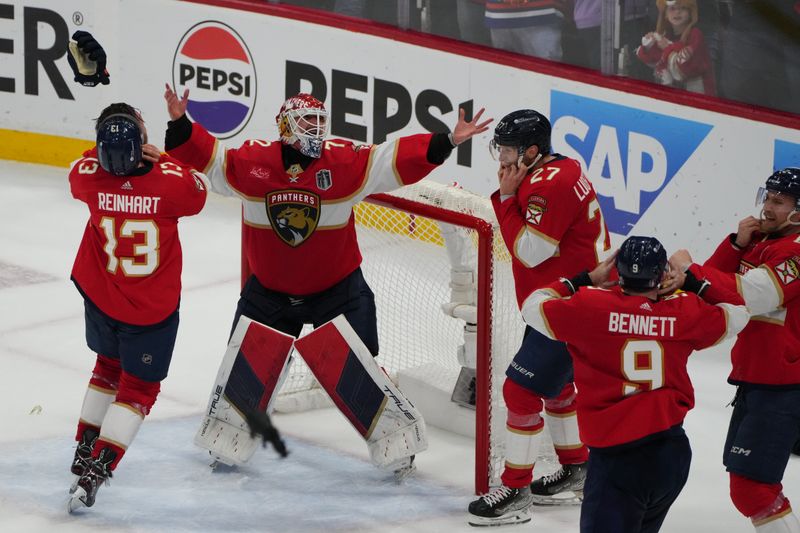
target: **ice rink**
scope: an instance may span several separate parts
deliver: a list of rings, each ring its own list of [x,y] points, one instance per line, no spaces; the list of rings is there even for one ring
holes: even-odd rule
[[[259,451],[248,466],[234,473],[210,473],[206,454],[191,443],[225,347],[239,288],[239,202],[213,195],[201,215],[181,220],[184,263],[181,325],[170,372],[152,413],[108,486],[101,488],[95,506],[71,517],[66,511],[66,497],[71,478],[68,468],[73,452],[75,426],[94,357],[84,343],[82,301],[68,277],[89,211],[70,196],[66,169],[0,161],[0,344],[5,422],[0,437],[0,532],[74,531],[139,532],[207,531],[310,531],[441,532],[477,531],[466,524],[466,506],[472,498],[473,456],[471,439],[431,429],[429,450],[417,457],[418,475],[399,485],[369,464],[366,446],[338,412],[330,409],[274,417],[290,448],[290,456],[282,461],[270,450]],[[686,428],[695,452],[689,482],[669,514],[662,531],[678,533],[732,533],[752,531],[750,524],[729,503],[727,477],[720,459],[734,389],[724,381],[729,368],[727,345],[692,356],[690,370],[696,388],[697,406],[687,417]],[[578,507],[535,508],[533,522],[492,531],[577,532]],[[800,503],[800,463],[793,457],[784,480],[786,496]]]

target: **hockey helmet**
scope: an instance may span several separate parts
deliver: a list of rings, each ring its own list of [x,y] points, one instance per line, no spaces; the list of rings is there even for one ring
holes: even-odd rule
[[[538,147],[540,156],[549,155],[551,148],[551,124],[545,116],[535,110],[524,109],[515,111],[504,116],[495,128],[493,139],[490,144],[490,149],[495,159],[499,159],[498,154],[501,146],[516,147],[520,158],[528,148],[534,145]]]
[[[142,159],[142,153],[143,135],[137,118],[128,114],[117,113],[108,116],[98,123],[96,131],[96,140],[98,156],[101,167],[108,172],[117,176],[126,176],[138,167]]]
[[[306,156],[317,158],[321,157],[322,143],[328,132],[328,114],[322,102],[310,94],[300,93],[286,100],[283,104],[276,118],[280,136],[282,142],[293,147]]]
[[[756,205],[761,206],[766,198],[767,192],[771,192],[789,195],[795,199],[796,204],[796,209],[800,209],[800,168],[794,167],[789,167],[776,171],[766,179],[765,187],[760,187],[756,199]]]
[[[667,269],[668,262],[666,252],[662,244],[654,237],[631,236],[624,241],[616,258],[616,266],[620,276],[619,283],[622,287],[637,290],[647,290],[655,288],[659,285],[663,274]]]

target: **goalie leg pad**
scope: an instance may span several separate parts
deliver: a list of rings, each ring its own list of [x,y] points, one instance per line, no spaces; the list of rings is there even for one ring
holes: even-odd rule
[[[295,338],[241,315],[231,337],[212,390],[206,413],[194,441],[196,445],[208,450],[219,461],[229,465],[245,463],[252,456],[258,444],[258,440],[251,437],[244,413],[251,411],[267,412],[282,374],[289,370],[289,354]]]
[[[367,441],[372,463],[386,468],[400,460],[424,451],[427,447],[424,421],[415,407],[389,379],[373,358],[371,353],[344,317],[340,316],[294,342],[295,348],[305,361],[322,387],[353,426]]]

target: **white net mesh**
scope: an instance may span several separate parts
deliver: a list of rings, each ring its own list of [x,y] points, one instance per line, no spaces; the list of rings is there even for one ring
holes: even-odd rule
[[[409,212],[365,202],[355,208],[359,243],[363,256],[362,270],[376,297],[380,347],[379,363],[392,376],[405,369],[424,366],[427,380],[453,383],[461,367],[457,359],[458,346],[464,343],[464,320],[445,315],[441,305],[451,301],[451,263],[439,222]],[[451,213],[467,214],[488,222],[494,230],[491,262],[493,267],[491,282],[491,335],[489,393],[489,482],[497,483],[503,464],[503,430],[505,422],[505,407],[501,398],[505,369],[520,345],[524,328],[516,303],[510,259],[489,200],[465,191],[426,180],[393,192],[390,196],[436,207],[437,218],[450,222]],[[315,385],[307,367],[297,360],[281,390],[277,405],[279,410],[281,397],[296,397],[304,391],[313,391]],[[477,272],[477,232],[464,226],[450,225],[447,234],[462,236],[461,242],[472,247],[468,254],[473,260],[471,267]]]

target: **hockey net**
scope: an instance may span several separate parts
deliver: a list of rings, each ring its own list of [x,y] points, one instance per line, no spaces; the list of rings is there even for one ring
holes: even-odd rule
[[[375,295],[378,318],[380,352],[377,361],[417,407],[429,425],[444,425],[445,429],[475,436],[475,491],[482,494],[498,483],[503,468],[505,412],[502,392],[505,370],[521,342],[524,327],[516,303],[510,259],[489,200],[458,188],[425,180],[390,193],[371,196],[355,208],[358,238],[363,257],[362,270]],[[301,359],[297,357],[274,405],[278,411],[296,411],[330,404]],[[451,400],[457,380],[461,379],[460,396],[470,389],[463,382],[470,374],[461,370],[464,365],[475,369],[474,399],[457,403]],[[451,426],[460,420],[470,426],[467,431]]]

